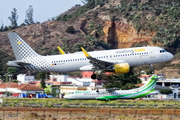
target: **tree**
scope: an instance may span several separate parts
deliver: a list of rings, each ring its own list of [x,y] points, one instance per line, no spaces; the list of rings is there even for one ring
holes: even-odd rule
[[[4,32],[4,25],[2,21],[2,24],[0,28],[0,32]]]
[[[34,12],[32,5],[30,5],[29,8],[28,10],[27,8],[26,15],[25,23],[29,25],[30,24],[34,24],[33,15],[33,10]]]
[[[13,67],[8,67],[7,72],[8,76],[12,77],[11,78],[12,81],[13,79],[15,74],[16,76],[17,72],[17,69]]]
[[[37,74],[37,78],[42,80],[41,81],[40,84],[42,85],[40,87],[44,89],[45,87],[46,89],[45,78],[48,78],[46,77],[50,74],[46,72],[40,72]]]
[[[73,34],[75,31],[75,30],[73,26],[69,26],[66,30],[67,33],[69,33]]]
[[[117,73],[104,76],[103,77],[104,81],[105,79],[104,87],[107,88],[114,88],[127,89],[131,89],[135,87],[134,85],[142,82],[141,81],[138,77],[139,77],[139,75],[134,73],[132,67],[129,72],[130,73],[121,74]]]
[[[88,3],[89,0],[81,0],[81,1],[84,5]]]
[[[4,28],[4,31],[8,31],[8,27],[6,25]]]
[[[52,94],[51,89],[52,89],[52,85],[47,85],[45,89],[44,88],[44,93],[47,94]]]
[[[172,94],[173,93],[171,89],[161,89],[159,92],[162,94]]]
[[[11,25],[13,29],[18,27],[17,22],[18,17],[17,13],[17,9],[15,8],[14,7],[12,12],[11,10],[11,17],[8,17],[11,22]]]

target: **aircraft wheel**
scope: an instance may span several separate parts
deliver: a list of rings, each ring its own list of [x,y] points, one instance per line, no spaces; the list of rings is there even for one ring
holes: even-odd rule
[[[151,70],[151,74],[154,74],[154,70]]]
[[[96,79],[97,75],[96,77],[96,74],[92,74],[91,77],[91,79]]]
[[[100,75],[98,75],[97,78],[97,80],[102,80],[102,76]]]

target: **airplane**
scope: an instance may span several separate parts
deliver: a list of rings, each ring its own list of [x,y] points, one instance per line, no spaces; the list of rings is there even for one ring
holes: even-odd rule
[[[158,47],[149,46],[143,47],[137,47],[121,49],[104,50],[100,51],[96,51],[88,52],[83,48],[81,46],[82,52],[72,53],[60,55],[50,55],[44,56],[40,55],[33,50],[17,33],[13,32],[12,33],[8,33],[8,37],[10,41],[16,60],[12,61],[8,61],[7,65],[13,67],[19,67],[24,68],[28,70],[31,70],[47,72],[59,72],[66,73],[64,72],[83,71],[92,71],[93,73],[90,78],[100,80],[102,79],[101,72],[105,71],[106,72],[124,73],[128,73],[130,68],[130,66],[147,65],[164,62],[171,60],[173,57],[173,55],[162,48]]]
[[[123,90],[109,89],[101,90],[85,91],[78,91],[70,92],[66,95],[64,97],[65,99],[72,100],[79,99],[88,100],[92,99],[93,100],[103,100],[107,101],[119,99],[131,99],[140,98],[148,95],[157,94],[154,90],[156,83],[157,79],[158,81],[158,77],[157,75],[153,75],[148,79],[147,83],[142,86],[138,88],[127,90]]]

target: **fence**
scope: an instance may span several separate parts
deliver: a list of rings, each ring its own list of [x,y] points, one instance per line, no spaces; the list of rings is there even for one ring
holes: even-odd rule
[[[110,116],[113,115],[171,115],[180,116],[180,110],[178,109],[102,109],[104,108],[100,109],[94,108],[95,109],[77,108],[0,108],[0,118],[14,117],[18,117],[27,114],[32,113],[36,113],[40,115],[50,115],[54,117],[65,116],[82,115],[94,115],[105,114]]]

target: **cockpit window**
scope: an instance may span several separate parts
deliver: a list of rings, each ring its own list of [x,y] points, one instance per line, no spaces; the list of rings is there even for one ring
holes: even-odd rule
[[[167,52],[164,50],[160,50],[160,54],[161,53]]]

